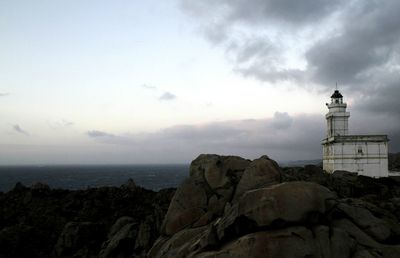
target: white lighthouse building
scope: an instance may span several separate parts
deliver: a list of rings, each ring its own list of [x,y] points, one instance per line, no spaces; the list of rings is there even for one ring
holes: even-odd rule
[[[330,112],[326,113],[327,127],[326,138],[322,141],[323,149],[323,169],[330,173],[339,170],[343,170],[356,173],[366,176],[373,177],[388,177],[388,139],[387,135],[348,135],[348,120],[351,114],[346,111],[347,104],[343,102],[343,95],[336,89],[331,98],[331,103],[326,104]]]

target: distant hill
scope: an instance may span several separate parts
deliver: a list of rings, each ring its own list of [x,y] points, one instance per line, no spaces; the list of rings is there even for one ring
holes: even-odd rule
[[[282,167],[303,167],[306,165],[313,165],[322,166],[322,159],[314,159],[310,160],[305,160],[285,161],[281,161],[277,163]],[[398,153],[389,153],[388,157],[389,159],[389,170],[394,171],[400,171],[400,152]]]
[[[283,161],[277,163],[282,167],[302,167],[306,165],[313,165],[322,166],[322,159],[315,159],[311,160],[303,160],[287,161]]]

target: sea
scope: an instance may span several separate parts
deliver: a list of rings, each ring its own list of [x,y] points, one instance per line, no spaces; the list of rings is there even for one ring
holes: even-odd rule
[[[70,190],[84,189],[105,186],[120,186],[128,181],[128,179],[133,179],[136,184],[145,188],[156,191],[165,188],[177,187],[183,180],[189,176],[189,164],[178,164],[174,165],[76,165],[54,166],[0,166],[0,192],[6,192],[14,188],[15,184],[20,182],[28,187],[38,182],[44,183],[53,188],[72,189]]]

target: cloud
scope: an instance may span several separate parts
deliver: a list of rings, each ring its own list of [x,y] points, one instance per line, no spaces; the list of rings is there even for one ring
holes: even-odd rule
[[[117,135],[102,131],[98,130],[91,130],[86,132],[86,135],[93,139],[103,143],[118,145],[123,145],[121,146],[127,145],[131,145],[135,144],[135,139],[124,135]]]
[[[1,93],[0,91],[0,97],[10,96],[9,95],[11,94],[9,93]]]
[[[73,126],[74,124],[73,122],[65,120],[66,119],[61,119],[59,120],[51,120],[47,121],[47,125],[48,124],[50,128],[54,129],[67,128]]]
[[[156,86],[144,84],[140,86],[143,88],[149,90],[155,90],[158,88]]]
[[[148,157],[161,157],[168,160],[180,159],[179,162],[187,162],[201,153],[208,153],[231,154],[252,158],[267,154],[274,158],[281,160],[313,159],[320,157],[321,149],[320,142],[324,136],[325,130],[325,124],[324,117],[319,115],[304,115],[292,116],[284,112],[276,112],[273,118],[254,120],[236,120],[194,125],[178,125],[150,133],[115,135],[95,130],[87,133],[90,137],[99,142],[123,146],[135,153],[140,151],[143,155],[147,153]]]
[[[386,0],[379,4],[374,3],[371,1],[357,1],[358,5],[355,7],[349,7],[342,16],[344,25],[338,34],[331,37],[327,37],[321,40],[310,48],[306,54],[306,58],[313,72],[313,79],[324,84],[331,84],[335,81],[339,80],[344,85],[352,85],[361,86],[360,84],[367,82],[373,77],[375,72],[380,68],[386,67],[390,70],[399,64],[400,45],[400,39],[398,36],[400,33],[400,16],[397,14],[400,9],[400,2],[393,0]],[[385,71],[381,70],[378,72],[382,73]]]
[[[301,1],[279,0],[245,0],[200,1],[180,0],[183,11],[198,20],[201,27],[211,35],[219,35],[217,41],[225,48],[229,58],[232,62],[234,70],[246,76],[251,76],[263,81],[276,82],[287,80],[293,81],[301,85],[305,82],[323,90],[330,89],[338,82],[341,87],[356,91],[360,91],[373,86],[371,81],[378,72],[393,71],[399,72],[400,56],[400,26],[400,17],[397,12],[400,8],[400,2],[396,0],[386,0],[381,2],[356,0],[351,1],[307,0]]]
[[[287,129],[292,125],[293,119],[291,118],[287,112],[275,112],[274,115],[272,122],[273,127],[277,129]]]
[[[225,40],[230,34],[232,28],[238,25],[250,26],[256,28],[259,26],[264,27],[265,25],[298,26],[305,26],[323,20],[332,13],[337,11],[344,1],[342,0],[304,0],[300,1],[282,0],[222,0],[218,1],[206,0],[200,1],[180,0],[182,10],[192,16],[201,20],[205,27],[205,31],[208,38],[217,42]]]
[[[116,137],[112,134],[110,134],[102,131],[94,130],[89,130],[91,131],[87,131],[87,135],[92,138],[105,137]]]
[[[360,118],[368,120],[372,117],[386,117],[387,121],[380,124],[380,131],[383,133],[389,129],[388,124],[396,126],[398,131],[392,133],[396,135],[400,134],[400,79],[400,3],[396,0],[371,1],[357,0],[346,1],[312,0],[297,1],[283,0],[228,0],[214,1],[208,0],[200,1],[180,0],[182,10],[197,22],[206,39],[225,50],[227,58],[231,63],[234,71],[246,77],[250,77],[281,87],[283,81],[290,82],[294,85],[316,92],[330,94],[336,82],[346,98],[351,100],[353,110],[359,111]]]
[[[29,133],[21,128],[18,124],[17,124],[13,125],[14,132],[15,131],[26,136],[29,136]]]
[[[169,92],[166,92],[162,94],[159,98],[159,100],[164,101],[168,101],[176,99],[176,95],[173,94]]]

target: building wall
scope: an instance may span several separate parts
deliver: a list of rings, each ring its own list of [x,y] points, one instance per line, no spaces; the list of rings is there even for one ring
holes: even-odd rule
[[[327,123],[327,133],[328,137],[333,136],[342,135],[347,135],[348,133],[348,117],[344,116],[332,116],[328,118]]]
[[[323,169],[331,173],[337,170],[343,170],[351,172],[355,172],[361,175],[373,177],[388,177],[388,146],[387,141],[376,141],[371,137],[370,142],[368,137],[364,136],[362,141],[347,141],[337,142],[333,141],[323,143]]]

